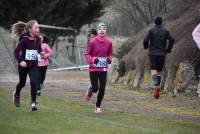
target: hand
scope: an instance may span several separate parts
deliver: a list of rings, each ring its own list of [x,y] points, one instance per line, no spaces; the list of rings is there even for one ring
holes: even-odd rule
[[[24,68],[25,68],[27,67],[27,63],[25,61],[21,61],[23,62],[20,62],[20,66]]]
[[[97,65],[99,61],[99,59],[97,58],[95,58],[94,63],[95,64]]]
[[[40,54],[42,59],[43,57],[44,59],[45,52],[41,52]]]
[[[108,57],[107,59],[107,63],[110,64],[111,64],[111,61]]]

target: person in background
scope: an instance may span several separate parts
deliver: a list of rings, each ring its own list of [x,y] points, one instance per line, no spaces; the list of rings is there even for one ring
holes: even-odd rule
[[[144,39],[143,45],[144,47],[144,49],[149,49],[149,57],[151,65],[151,72],[152,78],[154,85],[154,97],[155,99],[159,99],[160,95],[160,91],[161,89],[160,85],[161,81],[161,74],[160,74],[163,68],[165,61],[166,55],[171,52],[173,45],[175,40],[174,39],[171,35],[169,31],[165,30],[162,26],[162,18],[160,17],[156,17],[154,21],[155,26],[151,29],[148,32]]]
[[[48,44],[48,39],[46,35],[45,34],[41,34],[39,37],[41,38],[41,44],[42,42],[41,46],[43,54],[43,57],[38,60],[39,74],[39,82],[37,91],[37,95],[40,96],[41,94],[41,89],[45,88],[44,87],[44,85],[43,84],[46,77],[46,74],[47,68],[49,64],[49,57],[53,55],[53,53]]]
[[[192,33],[193,40],[194,40],[199,50],[200,48],[200,24],[198,24],[195,28]],[[198,80],[199,82],[197,90],[198,95],[200,98],[200,74],[198,74]],[[198,69],[199,69],[199,68],[198,67]]]
[[[90,30],[89,28],[88,35],[88,43],[93,37],[97,36],[97,30],[95,28],[91,28]]]

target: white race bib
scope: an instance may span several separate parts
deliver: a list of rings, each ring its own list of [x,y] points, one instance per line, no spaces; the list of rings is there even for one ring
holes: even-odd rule
[[[93,64],[94,67],[105,68],[107,67],[107,58],[98,57],[99,62],[97,64]]]
[[[37,50],[26,50],[25,60],[37,60],[37,56],[38,54]]]

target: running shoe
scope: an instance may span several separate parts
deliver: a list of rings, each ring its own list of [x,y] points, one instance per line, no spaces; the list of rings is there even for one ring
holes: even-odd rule
[[[160,87],[155,87],[154,92],[154,97],[155,99],[159,99],[160,95]]]
[[[94,112],[97,113],[97,114],[102,112],[100,108],[96,107]]]
[[[36,106],[36,104],[37,103],[33,102],[31,104],[31,110],[34,111],[38,110]]]
[[[13,103],[16,107],[20,107],[20,96],[17,96],[15,91],[13,91]]]
[[[85,97],[86,101],[90,101],[90,100],[92,96],[91,86],[90,88],[89,86],[85,93]]]

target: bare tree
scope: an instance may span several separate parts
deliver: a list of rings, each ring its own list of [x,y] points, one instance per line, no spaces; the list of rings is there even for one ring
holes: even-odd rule
[[[152,23],[153,20],[155,16],[163,15],[167,13],[168,9],[167,7],[168,3],[168,0],[122,0],[124,1],[118,0],[114,0],[112,6],[113,4],[113,9],[117,12],[128,18],[129,22],[136,33],[151,23]]]

